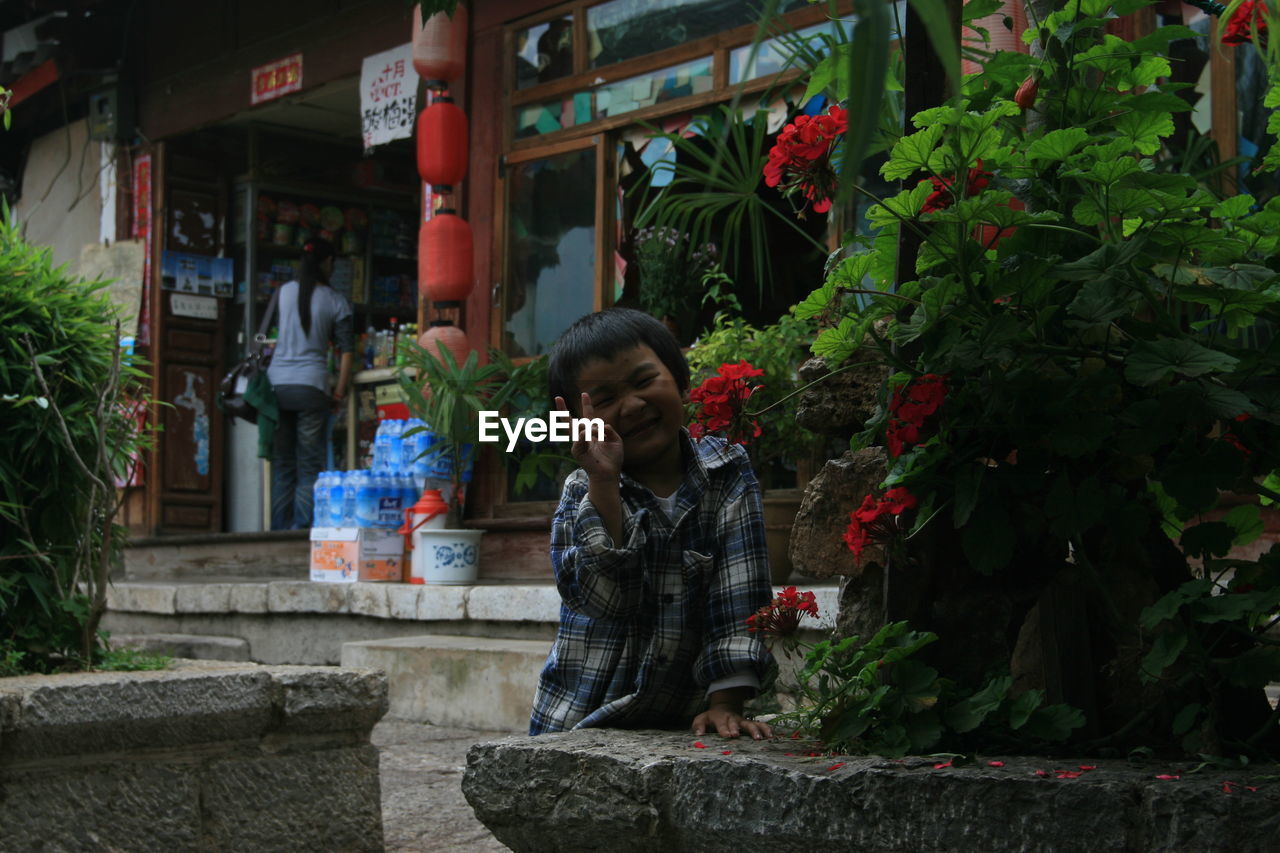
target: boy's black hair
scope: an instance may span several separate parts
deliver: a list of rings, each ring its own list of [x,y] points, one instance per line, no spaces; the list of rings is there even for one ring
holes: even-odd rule
[[[690,379],[689,367],[677,341],[667,327],[647,313],[629,308],[611,308],[581,317],[560,336],[549,353],[548,380],[551,399],[561,396],[574,414],[579,414],[579,390],[576,384],[579,375],[590,360],[609,359],[626,350],[644,343],[653,351],[675,378],[680,393],[688,390]]]

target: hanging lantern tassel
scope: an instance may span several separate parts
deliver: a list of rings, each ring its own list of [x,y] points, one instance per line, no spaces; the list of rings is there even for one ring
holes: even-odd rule
[[[464,302],[470,293],[473,285],[473,240],[470,225],[450,209],[444,208],[434,214],[431,219],[420,226],[418,249],[419,293],[431,302]]]
[[[444,11],[434,14],[423,24],[420,5],[415,2],[413,12],[412,60],[418,75],[426,81],[430,89],[445,89],[449,81],[459,79],[465,70],[468,21],[466,6],[462,3],[458,4],[451,19]]]
[[[440,359],[439,343],[443,342],[444,346],[453,356],[457,364],[461,365],[469,355],[471,350],[464,332],[446,321],[434,321],[430,327],[419,337],[419,345],[425,349],[435,358]]]
[[[432,185],[435,192],[448,193],[466,176],[468,161],[469,131],[466,115],[449,97],[438,99],[421,111],[416,124],[417,164],[422,180]]]

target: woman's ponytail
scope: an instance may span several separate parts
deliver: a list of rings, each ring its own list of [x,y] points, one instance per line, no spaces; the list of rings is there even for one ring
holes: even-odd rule
[[[327,284],[328,280],[321,268],[323,263],[336,255],[332,243],[322,238],[312,238],[303,247],[301,266],[298,278],[299,286],[297,308],[300,321],[305,334],[310,334],[312,316],[311,307],[312,297],[317,280]]]

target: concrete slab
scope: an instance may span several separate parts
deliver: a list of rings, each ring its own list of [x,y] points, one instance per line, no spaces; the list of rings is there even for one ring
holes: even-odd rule
[[[167,633],[143,634],[113,634],[110,638],[111,647],[134,649],[150,654],[201,660],[250,661],[250,651],[248,642],[244,638],[225,636]]]
[[[553,585],[526,586],[504,586],[479,586],[472,588],[467,600],[467,618],[478,620],[505,621],[559,622],[560,595]]]
[[[545,642],[442,635],[421,636],[343,644],[341,661],[344,667],[377,668],[386,672],[390,687],[391,717],[445,726],[526,732],[537,680],[551,645]]]

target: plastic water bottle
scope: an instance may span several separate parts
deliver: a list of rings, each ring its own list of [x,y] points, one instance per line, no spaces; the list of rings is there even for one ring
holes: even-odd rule
[[[345,496],[345,471],[330,471],[325,479],[329,493],[325,505],[327,512],[326,525],[330,527],[342,527]]]
[[[316,478],[313,489],[313,527],[328,527],[329,513],[328,503],[329,501],[330,481],[333,472],[323,471]]]
[[[366,470],[360,470],[355,477],[355,527],[374,527],[379,526],[379,485],[373,472]]]
[[[401,497],[399,518],[403,521],[404,510],[413,507],[420,495],[421,491],[417,486],[410,469],[402,469],[398,478]]]
[[[373,458],[370,470],[381,470],[387,463],[390,436],[388,427],[389,421],[383,420],[378,423],[373,444]]]
[[[404,422],[400,420],[391,420],[386,422],[387,426],[387,452],[384,458],[384,470],[395,473],[402,467],[403,459],[403,440],[402,435],[404,428]]]
[[[344,498],[341,521],[341,527],[352,528],[357,527],[356,514],[356,502],[357,471],[347,471],[342,474]]]
[[[378,498],[378,527],[396,527],[403,521],[401,510],[403,495],[401,491],[398,477],[388,469],[376,474]]]

